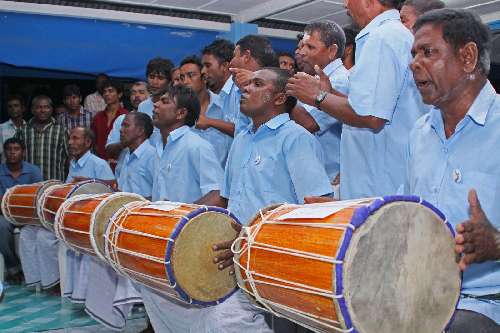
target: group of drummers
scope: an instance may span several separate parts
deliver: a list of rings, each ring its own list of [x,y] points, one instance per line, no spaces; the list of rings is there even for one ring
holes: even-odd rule
[[[345,5],[354,22],[361,28],[355,39],[355,66],[347,71],[341,60],[347,45],[343,29],[334,23],[318,22],[307,26],[296,50],[297,74],[273,66],[276,57],[269,41],[261,36],[245,36],[232,49],[229,41],[217,40],[203,49],[201,62],[195,57],[186,58],[179,68],[181,84],[174,85],[170,68],[148,66],[147,75],[151,97],[140,104],[139,110],[117,118],[109,135],[106,149],[121,155],[114,173],[107,162],[93,154],[94,135],[89,128],[75,127],[69,131],[68,149],[72,158],[65,184],[88,184],[89,180],[97,180],[104,186],[140,196],[142,204],[115,207],[106,232],[101,231],[98,238],[112,244],[112,233],[150,237],[150,247],[162,247],[162,255],[170,252],[157,231],[137,226],[133,232],[117,216],[119,208],[127,207],[126,214],[148,207],[164,213],[143,213],[144,226],[155,216],[184,209],[192,220],[197,207],[221,207],[213,212],[214,225],[219,213],[230,217],[233,234],[225,240],[222,231],[206,231],[194,238],[198,244],[218,233],[222,233],[208,254],[215,273],[226,278],[241,274],[234,262],[239,253],[233,242],[242,226],[244,231],[259,215],[263,221],[267,207],[276,204],[314,204],[321,208],[338,198],[342,201],[393,195],[418,196],[442,212],[456,234],[454,246],[463,275],[457,309],[451,322],[440,329],[449,332],[500,332],[500,155],[495,153],[500,137],[500,100],[487,77],[490,67],[491,37],[487,26],[467,10],[437,9],[421,15],[410,30],[401,23],[398,0],[348,0]],[[20,230],[20,257],[26,283],[49,289],[61,283],[62,294],[75,302],[85,303],[87,313],[115,331],[123,329],[132,304],[143,302],[154,332],[302,332],[306,329],[284,319],[266,315],[259,301],[262,295],[249,298],[241,288],[209,306],[194,306],[181,297],[171,297],[142,275],[129,273],[118,252],[132,251],[133,238],[119,246],[114,260],[111,244],[102,259],[90,248],[65,247],[63,230],[53,226],[61,215],[75,210],[68,201],[43,224],[29,223]],[[38,168],[22,161],[26,144],[16,137],[5,141],[6,175],[18,180],[11,185],[43,181]],[[325,331],[365,331],[344,320],[338,325],[329,326]],[[181,268],[169,270],[170,256],[161,263],[168,274],[181,274]],[[43,221],[45,203],[53,194],[37,203]],[[426,332],[424,326],[409,328],[410,332]],[[21,171],[10,172],[9,166],[22,164]],[[146,255],[142,259],[151,268],[153,260]],[[393,321],[390,313],[376,321]],[[428,318],[435,316],[429,300]],[[172,249],[172,256],[180,257],[181,250]],[[196,267],[185,274],[197,277]],[[301,317],[288,316],[301,325]],[[323,329],[306,323],[313,331]],[[396,233],[389,235],[395,240],[402,236]],[[428,272],[431,282],[435,272]]]

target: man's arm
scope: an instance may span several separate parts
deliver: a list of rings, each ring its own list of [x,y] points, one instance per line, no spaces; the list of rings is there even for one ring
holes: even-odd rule
[[[200,115],[197,122],[196,123],[196,128],[202,129],[206,129],[210,127],[212,127],[222,132],[223,133],[232,137],[234,136],[235,126],[233,123],[218,119],[206,117],[205,115]]]
[[[319,131],[320,129],[319,125],[318,124],[312,116],[301,106],[297,105],[293,109],[290,114],[290,118],[303,127],[311,133],[315,133]]]
[[[221,197],[220,195],[220,191],[216,190],[214,190],[209,192],[194,203],[200,205],[214,206],[224,208],[228,207],[227,206],[227,199]]]

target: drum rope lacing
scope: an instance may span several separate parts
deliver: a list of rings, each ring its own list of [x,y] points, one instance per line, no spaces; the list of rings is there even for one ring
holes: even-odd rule
[[[246,236],[239,236],[233,243],[231,247],[232,252],[236,254],[240,254],[246,251],[247,261],[246,268],[233,258],[234,263],[245,272],[246,278],[243,280],[250,285],[251,291],[248,290],[245,285],[239,285],[243,290],[251,295],[272,314],[276,316],[281,317],[270,305],[284,310],[322,325],[325,325],[339,332],[351,332],[355,328],[344,329],[334,326],[329,325],[324,321],[340,325],[340,322],[319,316],[310,317],[311,315],[294,308],[281,304],[276,303],[266,299],[259,294],[256,284],[264,284],[286,289],[337,299],[343,298],[343,295],[336,295],[330,291],[308,286],[298,283],[255,272],[250,270],[250,248],[258,249],[300,257],[308,259],[313,259],[333,264],[342,265],[343,261],[330,257],[288,248],[275,246],[267,244],[256,242],[255,239],[263,225],[268,224],[301,226],[345,230],[349,228],[355,231],[355,226],[351,224],[337,224],[303,223],[279,222],[269,218],[280,210],[288,208],[291,205],[284,205],[267,212],[268,216],[266,219],[262,210],[258,210],[262,221],[253,226],[242,228]],[[254,276],[285,283],[291,286],[259,280],[255,280]],[[237,251],[234,246],[244,240],[246,243]]]

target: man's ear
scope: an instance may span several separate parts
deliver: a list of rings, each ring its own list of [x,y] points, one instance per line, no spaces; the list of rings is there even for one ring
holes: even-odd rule
[[[463,66],[464,72],[469,73],[474,72],[478,64],[479,60],[479,51],[476,42],[469,42],[462,46],[458,51],[459,58]]]
[[[338,47],[337,44],[333,44],[329,47],[328,48],[328,55],[330,62],[337,58]]]
[[[274,99],[274,105],[279,106],[281,106],[286,103],[287,97],[285,93],[280,93],[276,95]]]
[[[176,119],[178,120],[182,120],[187,118],[188,110],[184,107],[180,108],[179,107],[176,111]]]

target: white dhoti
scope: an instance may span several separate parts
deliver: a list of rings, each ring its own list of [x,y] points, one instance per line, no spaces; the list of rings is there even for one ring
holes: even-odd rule
[[[36,226],[26,226],[21,229],[20,242],[20,253],[22,265],[27,285],[31,285],[40,282],[43,289],[48,289],[59,283],[59,273],[58,250],[59,242],[54,233],[42,227]]]
[[[84,303],[88,286],[88,276],[92,257],[88,255],[79,253],[69,249],[66,249],[64,257],[65,263],[65,273],[63,278],[64,280],[63,287],[64,285],[63,295],[75,303]]]
[[[111,329],[116,330],[121,330],[125,328],[128,315],[134,303],[141,303],[140,295],[133,285],[124,278],[119,276],[111,267],[100,261],[94,257],[90,265],[89,278],[89,286],[87,292],[85,303],[85,311],[98,322]]]
[[[193,308],[166,297],[146,287],[141,287],[141,292],[146,310],[151,321],[153,327],[156,332],[189,333],[199,332],[210,333],[226,333],[241,332],[264,333],[271,333],[272,331],[266,323],[264,317],[263,311],[253,306],[242,292],[238,291],[224,302],[216,306],[204,308]]]

